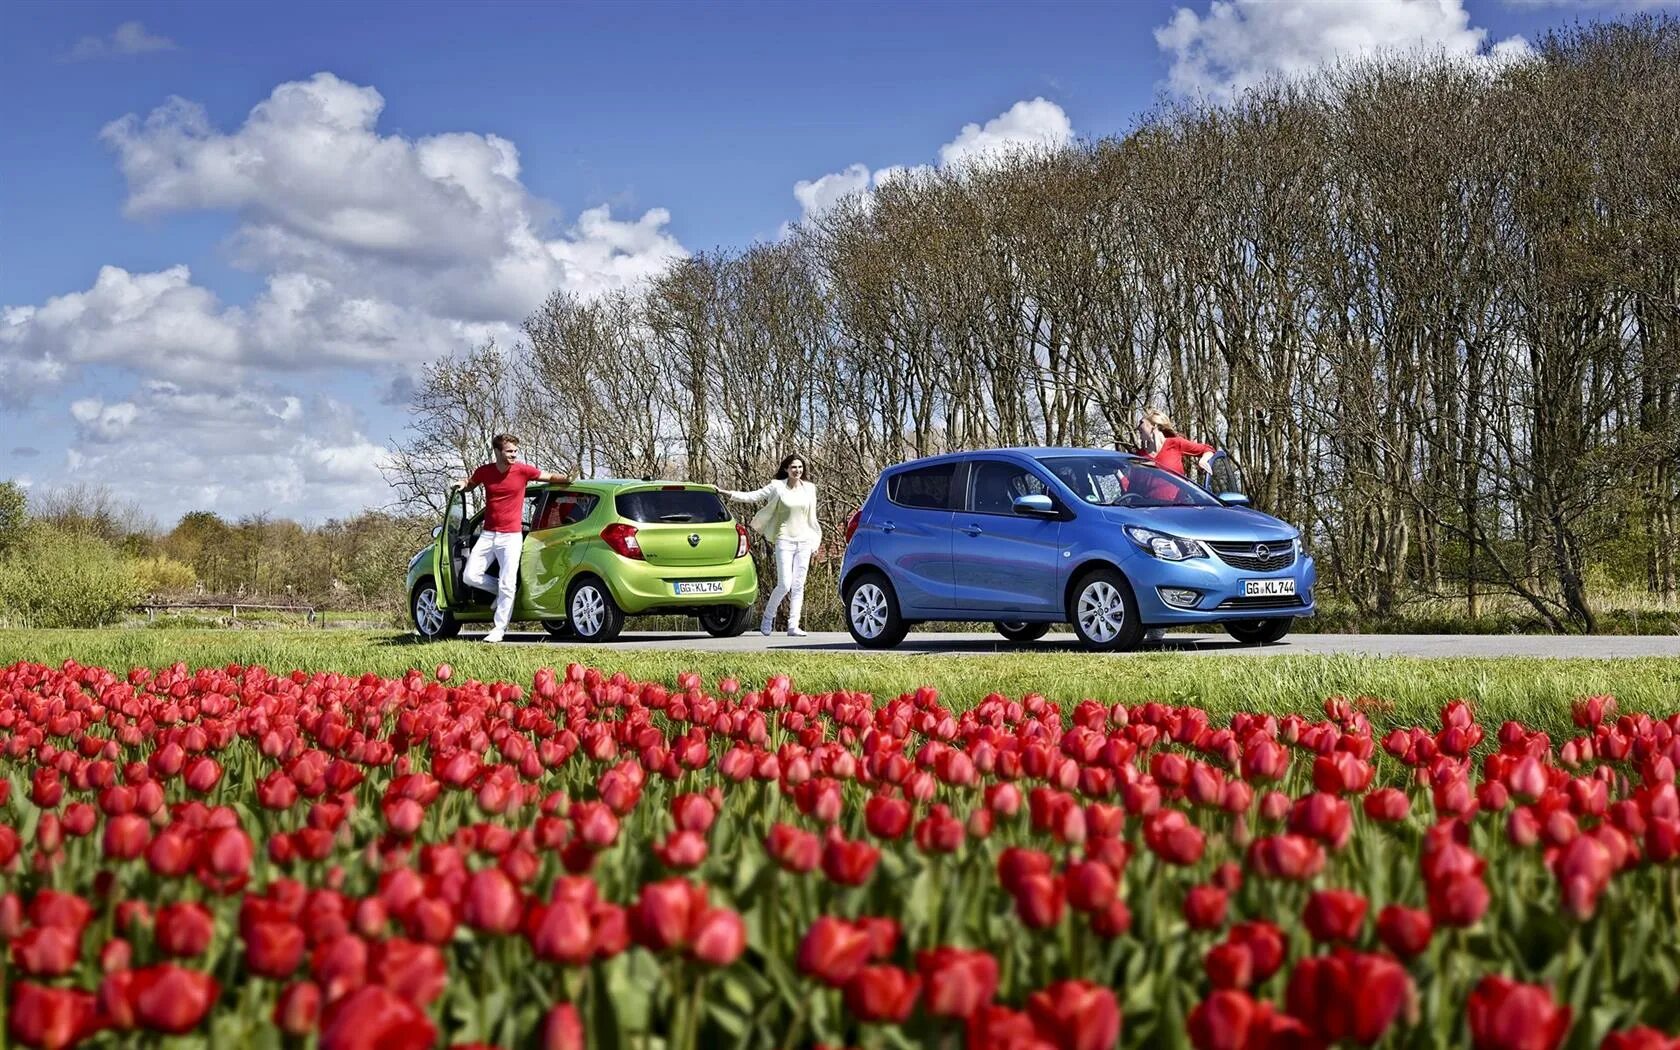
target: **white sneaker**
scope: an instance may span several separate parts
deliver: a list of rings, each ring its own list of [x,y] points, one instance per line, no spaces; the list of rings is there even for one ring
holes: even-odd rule
[[[773,632],[771,624],[766,623],[761,625],[759,632],[763,636],[767,637],[771,636]]]
[[[802,637],[806,636],[807,632],[797,627],[790,627],[787,631],[788,636]]]
[[[504,636],[503,632],[494,630],[483,636],[482,641],[489,643],[500,643],[504,641]]]

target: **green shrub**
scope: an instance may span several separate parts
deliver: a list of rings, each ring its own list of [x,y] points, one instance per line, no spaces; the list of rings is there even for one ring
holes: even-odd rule
[[[36,523],[21,532],[18,542],[0,557],[0,619],[13,626],[46,628],[103,626],[115,621],[137,601],[141,589],[131,567],[110,544],[94,536]]]

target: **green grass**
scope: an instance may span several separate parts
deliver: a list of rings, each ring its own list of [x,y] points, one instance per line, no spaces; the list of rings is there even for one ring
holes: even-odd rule
[[[1386,702],[1371,709],[1373,724],[1432,724],[1440,705],[1457,697],[1471,700],[1490,729],[1508,718],[1548,730],[1558,739],[1570,732],[1569,705],[1574,697],[1605,692],[1617,696],[1623,710],[1668,714],[1680,709],[1680,659],[1573,660],[1502,658],[1428,659],[1342,655],[1140,654],[1110,658],[1073,652],[945,654],[716,652],[523,645],[489,646],[468,640],[425,645],[400,632],[159,630],[47,631],[0,630],[0,667],[22,659],[55,665],[69,659],[122,671],[132,666],[261,664],[275,671],[331,671],[399,676],[412,667],[431,673],[440,662],[452,663],[458,679],[530,681],[537,668],[576,662],[640,679],[672,683],[681,671],[698,671],[710,684],[729,674],[749,686],[783,672],[803,691],[856,690],[886,698],[931,684],[953,708],[968,708],[993,691],[1016,697],[1035,692],[1064,703],[1086,698],[1134,703],[1150,700],[1198,704],[1221,718],[1237,710],[1316,713],[1327,695],[1371,696]]]

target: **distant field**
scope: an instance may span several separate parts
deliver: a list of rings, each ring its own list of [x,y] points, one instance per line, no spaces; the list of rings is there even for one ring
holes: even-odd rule
[[[683,671],[696,671],[710,682],[732,675],[748,686],[785,672],[802,691],[855,690],[888,697],[931,684],[955,707],[968,707],[994,691],[1015,697],[1034,692],[1065,703],[1087,697],[1132,703],[1150,700],[1199,704],[1219,716],[1238,709],[1316,712],[1327,695],[1368,696],[1384,701],[1371,711],[1375,724],[1429,722],[1441,704],[1461,696],[1476,703],[1480,719],[1493,726],[1511,717],[1560,735],[1569,730],[1569,701],[1578,696],[1608,692],[1618,697],[1624,710],[1680,711],[1680,659],[1581,660],[1467,659],[1432,660],[1347,656],[1190,656],[1156,653],[1116,658],[1067,653],[927,655],[844,653],[712,653],[515,645],[494,647],[466,640],[424,645],[401,632],[154,630],[50,631],[0,630],[0,665],[25,660],[57,665],[67,659],[121,670],[131,666],[262,664],[275,671],[295,670],[400,675],[413,666],[429,673],[442,661],[452,664],[458,676],[528,682],[537,668],[577,662],[641,679],[671,682]]]

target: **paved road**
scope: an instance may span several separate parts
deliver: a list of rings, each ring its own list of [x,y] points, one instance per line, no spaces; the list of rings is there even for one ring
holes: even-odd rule
[[[1243,646],[1223,634],[1168,634],[1160,643],[1142,646],[1139,651],[1205,654],[1228,653],[1277,655],[1300,654],[1357,654],[1426,657],[1489,657],[1508,656],[1574,658],[1680,657],[1680,636],[1392,635],[1311,634],[1291,635],[1280,643],[1267,646]],[[820,632],[798,639],[779,632],[768,638],[753,631],[734,639],[714,639],[701,632],[630,632],[608,646],[612,648],[718,651],[827,652],[863,652],[845,632]],[[991,633],[914,632],[891,653],[914,654],[952,654],[1032,651],[1077,653],[1079,646],[1071,633],[1052,633],[1038,643],[1017,646]],[[520,644],[545,644],[551,641],[545,634],[508,634],[508,641]]]

